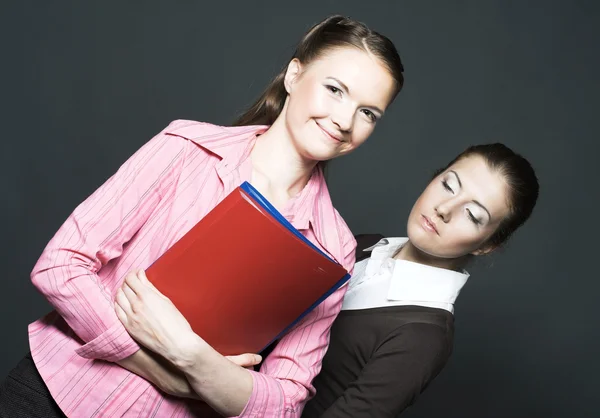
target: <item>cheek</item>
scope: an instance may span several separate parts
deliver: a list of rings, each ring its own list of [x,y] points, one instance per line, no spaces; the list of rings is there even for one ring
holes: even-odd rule
[[[411,213],[411,216],[423,214],[430,216],[434,216],[434,210],[435,204],[432,202],[435,200],[431,185],[428,185],[418,198],[413,206]]]
[[[329,104],[326,90],[320,86],[313,83],[307,83],[298,86],[290,100],[290,110],[292,110],[293,115],[297,115],[302,118],[305,119],[321,116],[326,113]]]
[[[362,129],[357,131],[356,127],[352,133],[351,139],[348,143],[344,148],[341,154],[347,154],[355,150],[366,142],[373,130],[373,129],[368,130],[366,129]]]
[[[480,234],[474,232],[470,226],[460,222],[453,223],[444,226],[441,236],[433,235],[431,233],[424,231],[420,224],[420,212],[416,206],[411,213],[407,227],[408,237],[413,241],[414,245],[422,251],[431,255],[443,258],[455,258],[463,256],[472,252],[480,247],[482,238]]]
[[[480,230],[470,224],[469,220],[462,221],[462,220],[452,227],[452,231],[448,231],[446,245],[448,252],[454,253],[456,257],[468,254],[478,249],[487,239],[487,235]]]
[[[373,133],[375,126],[374,124],[366,121],[360,120],[363,117],[360,115],[358,115],[353,134],[353,146],[357,147],[363,144],[370,136]]]

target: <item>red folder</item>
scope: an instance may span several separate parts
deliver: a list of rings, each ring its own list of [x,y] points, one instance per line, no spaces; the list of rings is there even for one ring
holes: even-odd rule
[[[146,270],[147,277],[181,311],[197,334],[224,356],[245,353],[258,353],[283,334],[349,278],[346,270],[318,249],[303,236],[263,197],[248,183],[244,183],[230,194]]]

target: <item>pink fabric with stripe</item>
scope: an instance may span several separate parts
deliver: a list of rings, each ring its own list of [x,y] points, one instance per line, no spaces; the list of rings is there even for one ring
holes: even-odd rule
[[[46,247],[32,272],[31,280],[57,310],[29,325],[29,340],[33,358],[40,373],[59,406],[69,417],[181,417],[204,416],[200,403],[167,396],[143,379],[112,363],[135,353],[140,348],[125,330],[114,313],[113,298],[125,275],[131,269],[146,268],[204,216],[233,189],[251,176],[251,163],[248,157],[257,135],[265,131],[266,126],[224,127],[199,122],[176,120],[141,148],[103,185],[75,209]],[[240,417],[299,417],[305,402],[315,392],[310,382],[320,370],[322,358],[328,344],[330,326],[340,310],[345,286],[329,297],[287,334],[264,362],[260,372],[253,372],[253,393]],[[333,206],[321,171],[316,169],[308,184],[298,196],[290,200],[283,212],[287,219],[317,246],[328,253],[350,271],[354,263],[355,240],[348,228]]]

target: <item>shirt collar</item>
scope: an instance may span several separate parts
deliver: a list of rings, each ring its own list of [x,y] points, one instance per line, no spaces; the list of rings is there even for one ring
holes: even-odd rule
[[[371,250],[372,254],[367,264],[366,275],[370,276],[377,273],[381,268],[390,268],[392,273],[387,298],[388,300],[397,301],[405,300],[412,301],[447,303],[453,304],[470,276],[466,271],[461,272],[429,266],[405,260],[395,260],[391,258],[401,246],[407,242],[409,238],[384,238],[374,246],[364,251]]]
[[[217,167],[220,176],[226,175],[233,170],[237,170],[250,153],[252,146],[257,135],[264,133],[269,127],[264,125],[256,125],[229,127],[194,121],[187,121],[183,120],[174,122],[168,127],[165,133],[168,135],[179,136],[189,140],[221,158],[221,162]]]
[[[308,182],[299,195],[294,198],[291,203],[286,209],[292,219],[296,227],[300,229],[307,229],[311,223],[316,224],[320,205],[325,200],[326,204],[333,206],[330,200],[329,195],[323,174],[321,168],[317,167],[313,172]]]
[[[249,155],[257,136],[267,131],[270,126],[260,125],[229,127],[194,121],[184,120],[178,120],[170,124],[164,132],[168,135],[179,136],[189,140],[221,158],[216,167],[217,173],[226,186],[224,190],[228,193],[240,184],[242,177],[239,172],[242,165]],[[300,230],[309,228],[311,224],[316,238],[323,247],[340,263],[344,260],[342,237],[336,225],[338,215],[333,206],[321,167],[319,165],[313,172],[307,184],[297,197],[293,199],[285,209],[284,213],[294,227]]]

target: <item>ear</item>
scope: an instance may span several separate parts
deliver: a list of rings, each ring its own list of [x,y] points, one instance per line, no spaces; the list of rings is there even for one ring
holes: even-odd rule
[[[471,255],[478,256],[485,255],[489,254],[498,248],[496,245],[490,244],[484,244],[483,246],[476,250],[470,253]]]
[[[290,94],[293,85],[296,80],[300,74],[302,70],[302,65],[298,59],[296,57],[290,61],[287,68],[284,80],[284,85],[288,94]]]

